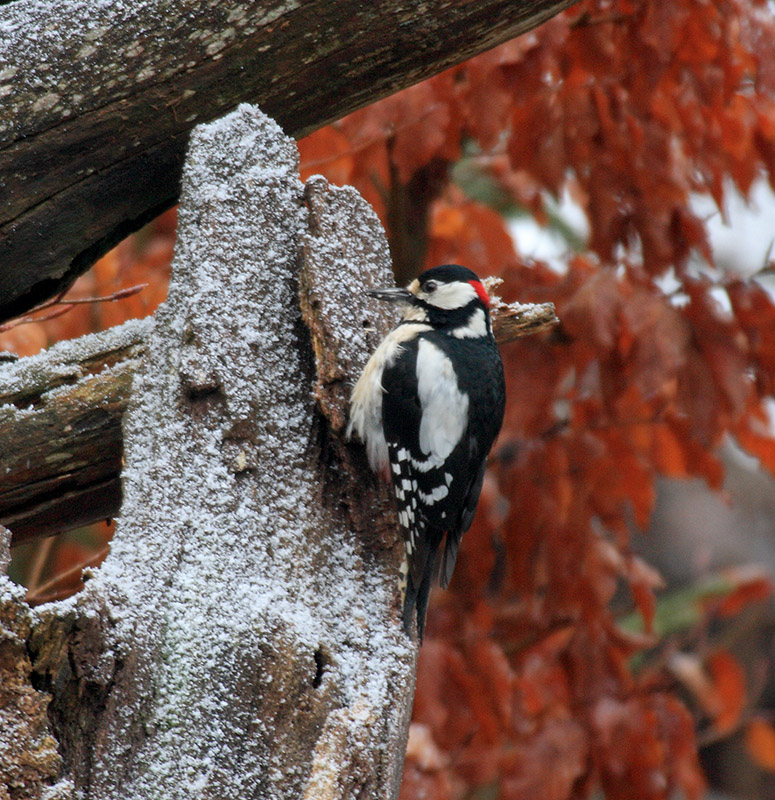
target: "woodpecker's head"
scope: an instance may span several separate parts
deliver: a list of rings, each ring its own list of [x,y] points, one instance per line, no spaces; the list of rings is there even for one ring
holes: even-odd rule
[[[370,290],[368,294],[379,299],[396,302],[401,305],[402,318],[407,321],[423,322],[461,337],[488,335],[490,330],[489,309],[490,299],[479,278],[473,271],[458,265],[442,265],[425,271],[405,288]]]

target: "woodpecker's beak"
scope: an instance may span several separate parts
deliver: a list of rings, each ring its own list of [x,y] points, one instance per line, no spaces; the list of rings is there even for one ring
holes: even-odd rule
[[[405,288],[386,288],[388,289],[366,290],[366,294],[371,297],[381,300],[396,303],[400,303],[411,304],[415,297],[410,291]]]

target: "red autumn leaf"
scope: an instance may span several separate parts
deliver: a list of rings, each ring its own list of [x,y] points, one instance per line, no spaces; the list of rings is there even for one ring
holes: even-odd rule
[[[618,313],[623,301],[621,295],[620,288],[614,272],[601,271],[586,281],[562,307],[561,314],[563,325],[571,336],[583,339],[599,350],[609,350],[613,348],[619,333]]]
[[[298,142],[300,158],[300,172],[302,180],[307,180],[312,174],[325,173],[329,181],[339,185],[344,185],[350,183],[354,170],[354,165],[357,154],[352,144],[339,126],[330,125],[316,131]]]
[[[739,663],[729,652],[721,650],[713,654],[708,660],[708,666],[714,685],[714,703],[716,713],[713,714],[713,726],[721,734],[726,734],[735,729],[740,720],[746,699],[746,682],[743,670]]]
[[[732,430],[739,444],[748,452],[757,458],[763,467],[775,473],[775,438],[772,431],[772,424],[770,414],[763,404],[759,404],[749,411],[748,415],[737,423]]]
[[[745,737],[745,742],[748,753],[756,765],[769,772],[775,772],[775,727],[768,721],[760,717],[755,717],[746,724]]]
[[[639,557],[635,556],[628,560],[627,567],[627,575],[636,605],[643,618],[646,633],[653,633],[653,625],[656,609],[656,599],[654,591],[665,587],[664,581],[659,573]]]
[[[531,37],[521,37],[466,63],[464,73],[464,82],[456,89],[460,99],[460,112],[467,121],[472,135],[478,140],[485,151],[491,150],[497,143],[502,131],[506,128],[513,104],[513,100],[508,84],[509,67],[519,64],[531,46],[535,46],[535,40]]]
[[[507,230],[501,216],[487,207],[461,198],[455,191],[451,190],[448,196],[434,206],[431,216],[427,259],[433,263],[463,263],[482,275],[490,274],[492,264],[508,265],[516,262],[513,240]]]
[[[592,720],[596,734],[595,738],[596,756],[600,759],[601,779],[606,797],[616,800],[655,800],[669,796],[676,784],[680,784],[689,797],[698,799],[703,789],[703,782],[696,759],[691,755],[694,740],[691,719],[674,698],[658,694],[647,696],[637,696],[625,701],[606,699],[599,701],[592,710]]]
[[[563,800],[571,796],[575,785],[585,773],[589,749],[588,734],[578,722],[567,716],[547,719],[524,743],[517,744],[504,758],[500,797],[506,800]]]
[[[668,424],[658,423],[652,427],[652,457],[659,472],[668,477],[681,478],[688,476],[688,468],[686,454],[682,440],[674,429]]]
[[[734,587],[724,598],[716,609],[721,616],[732,617],[738,614],[748,605],[762,602],[772,598],[773,588],[772,578],[768,571],[756,565],[746,567],[735,567],[724,570],[723,575],[724,580]]]
[[[401,183],[408,183],[414,173],[435,159],[450,161],[457,159],[460,152],[460,130],[461,122],[453,107],[454,78],[449,72],[416,86],[410,91],[389,97],[382,103],[386,114],[392,121],[392,142],[391,156],[399,174]]]

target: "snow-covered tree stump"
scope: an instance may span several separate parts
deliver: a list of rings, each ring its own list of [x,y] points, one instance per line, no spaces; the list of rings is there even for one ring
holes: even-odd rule
[[[158,312],[124,420],[124,499],[111,553],[78,597],[37,612],[33,640],[37,671],[47,676],[53,698],[49,709],[69,780],[57,784],[58,797],[78,788],[90,800],[166,798],[390,798],[398,794],[413,693],[416,646],[401,630],[397,578],[402,549],[387,493],[369,473],[360,447],[346,445],[337,434],[344,418],[346,389],[386,328],[363,290],[391,282],[387,244],[375,215],[354,190],[330,188],[318,178],[306,188],[299,182],[296,144],[256,108],[242,105],[236,112],[193,133],[184,174],[178,240],[168,300]],[[299,301],[300,275],[305,315],[312,332],[303,324]]]

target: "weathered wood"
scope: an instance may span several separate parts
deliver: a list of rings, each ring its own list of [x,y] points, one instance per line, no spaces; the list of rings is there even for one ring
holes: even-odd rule
[[[23,601],[24,589],[11,583],[6,574],[10,553],[10,532],[0,525],[0,709],[2,713],[2,724],[0,728],[0,798],[26,798],[37,800],[51,783],[59,776],[62,766],[56,740],[50,735],[47,714],[49,698],[46,693],[35,689],[31,683],[32,666],[27,645],[33,626],[33,614]]]
[[[71,342],[34,358],[0,366],[0,523],[12,530],[14,545],[115,516],[121,503],[120,472],[123,443],[120,424],[130,398],[131,381],[144,353],[148,324],[132,323],[121,328],[82,338],[76,348]],[[308,298],[305,277],[315,262],[311,259],[302,275],[302,306],[312,331],[320,372],[315,397],[336,432],[343,428],[342,401],[349,392],[349,384],[343,381],[344,371],[330,345],[332,332],[320,330],[320,298]],[[505,305],[493,303],[493,328],[500,344],[547,329],[557,322],[552,304]],[[309,191],[311,208],[317,203],[313,182]],[[353,312],[349,300],[342,308],[348,314]]]
[[[52,4],[30,0],[0,7],[0,320],[20,314],[68,285],[113,244],[176,201],[186,139],[193,125],[218,117],[244,100],[257,102],[296,137],[530,29],[570,4],[573,0],[419,0],[364,3],[357,0],[236,0],[227,4],[196,0],[183,4],[152,0],[130,4]]]
[[[116,515],[121,498],[119,477],[122,453],[121,421],[131,393],[132,379],[145,351],[148,322],[133,322],[119,328],[54,347],[49,353],[0,365],[0,521],[13,531],[13,544],[39,538]]]

